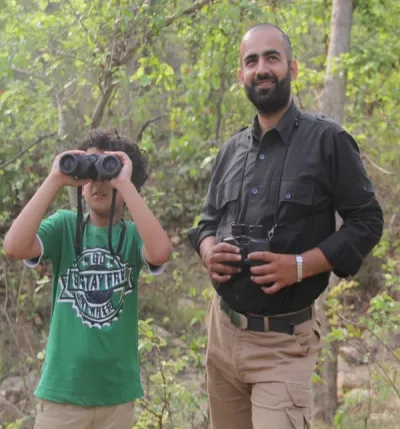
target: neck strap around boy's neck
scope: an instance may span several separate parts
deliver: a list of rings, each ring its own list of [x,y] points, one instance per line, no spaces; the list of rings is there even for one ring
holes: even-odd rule
[[[83,236],[86,225],[90,218],[89,213],[83,222],[82,195],[82,188],[80,185],[78,188],[77,212],[76,235],[76,240],[75,247],[76,257],[79,257],[82,251]],[[112,246],[112,235],[113,221],[115,209],[116,194],[116,190],[113,188],[112,200],[109,220],[108,233],[108,244],[109,250],[112,255],[116,255]],[[125,221],[121,217],[121,229],[120,236],[116,253],[119,254],[121,250],[126,230],[126,225]]]

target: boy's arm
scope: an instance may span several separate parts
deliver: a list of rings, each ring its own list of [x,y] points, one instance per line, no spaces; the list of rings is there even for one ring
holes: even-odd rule
[[[6,254],[9,258],[20,259],[29,259],[38,258],[41,254],[41,246],[39,241],[36,236],[37,231],[50,205],[59,189],[56,181],[49,175],[39,189],[28,203],[14,222],[5,237],[4,243],[4,247]]]
[[[170,259],[172,252],[172,246],[166,233],[158,221],[140,195],[131,181],[119,184],[116,188],[123,198],[136,226],[144,245],[143,250],[143,255],[146,261],[153,265],[162,265]]]
[[[172,254],[172,246],[168,237],[165,231],[160,224],[138,192],[131,180],[132,165],[128,156],[123,152],[109,152],[114,155],[118,156],[123,164],[123,168],[117,178],[112,179],[111,183],[122,197],[125,202],[139,233],[144,245],[143,250],[143,255],[146,261],[153,265],[161,265],[168,261]]]
[[[40,257],[42,251],[40,243],[36,235],[41,222],[45,216],[49,206],[55,197],[58,191],[67,185],[72,186],[81,186],[91,180],[76,180],[61,173],[58,168],[59,160],[65,153],[83,154],[83,151],[74,151],[64,152],[56,157],[51,171],[49,175],[32,198],[24,208],[13,223],[5,237],[4,242],[4,247],[7,257],[15,259],[32,259]]]

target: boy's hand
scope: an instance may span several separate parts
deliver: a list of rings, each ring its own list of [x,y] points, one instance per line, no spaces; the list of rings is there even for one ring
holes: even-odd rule
[[[92,182],[92,179],[75,179],[71,176],[65,174],[60,171],[59,167],[59,163],[62,156],[66,154],[85,155],[86,153],[85,151],[75,150],[69,150],[71,151],[66,151],[58,155],[55,159],[53,163],[51,171],[49,175],[59,186],[61,188],[65,186],[71,186],[75,187],[82,186],[88,183]]]
[[[113,155],[119,158],[122,164],[122,168],[118,176],[110,180],[111,185],[115,188],[122,184],[131,183],[132,169],[132,163],[128,155],[124,152],[110,152],[106,151],[104,155]]]

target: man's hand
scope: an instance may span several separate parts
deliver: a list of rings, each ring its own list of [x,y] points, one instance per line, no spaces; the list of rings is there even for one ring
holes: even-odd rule
[[[67,154],[82,155],[86,155],[86,151],[74,150],[69,150],[71,151],[66,151],[58,155],[54,160],[49,177],[55,183],[56,183],[59,189],[63,188],[65,186],[71,186],[75,187],[82,186],[93,181],[90,179],[75,179],[71,176],[65,174],[60,171],[59,164],[60,160],[62,156]]]
[[[252,275],[251,280],[255,283],[260,285],[273,284],[269,287],[261,287],[261,288],[265,294],[273,294],[285,287],[293,284],[297,282],[297,273],[296,256],[294,255],[278,254],[270,252],[254,252],[248,255],[248,260],[254,260],[266,262],[266,265],[254,266],[250,269]]]
[[[241,259],[239,247],[224,243],[219,243],[208,249],[204,256],[203,260],[204,264],[208,271],[211,278],[219,283],[223,283],[231,279],[232,274],[240,273],[241,269],[229,266],[225,262],[239,262]]]

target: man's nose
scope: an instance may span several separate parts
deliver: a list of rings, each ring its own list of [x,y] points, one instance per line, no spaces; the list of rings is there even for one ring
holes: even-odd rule
[[[257,76],[262,75],[270,74],[270,66],[267,60],[262,57],[261,57],[258,62],[257,66],[256,73]]]

